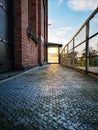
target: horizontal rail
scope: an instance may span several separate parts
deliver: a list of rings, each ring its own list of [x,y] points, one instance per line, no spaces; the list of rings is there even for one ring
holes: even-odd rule
[[[90,16],[84,23],[76,33],[71,39],[63,48],[60,55],[61,63],[61,64],[72,68],[76,68],[80,69],[84,68],[82,69],[87,73],[91,72],[92,74],[92,70],[95,70],[90,68],[93,67],[97,67],[97,71],[98,69],[98,21],[94,23],[95,18],[97,21],[98,19],[98,6]],[[98,71],[93,72],[98,74]]]

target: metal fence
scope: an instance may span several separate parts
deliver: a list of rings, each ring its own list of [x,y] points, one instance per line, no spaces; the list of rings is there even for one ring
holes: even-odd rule
[[[98,74],[98,6],[96,9],[85,22],[78,31],[68,43],[68,44],[65,45],[61,52],[60,58],[61,60],[61,64],[69,67],[74,68],[85,71],[87,73],[91,73]]]

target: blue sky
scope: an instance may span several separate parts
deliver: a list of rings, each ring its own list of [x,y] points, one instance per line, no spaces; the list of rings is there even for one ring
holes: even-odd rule
[[[98,8],[98,0],[48,0],[48,24],[51,24],[51,26],[48,26],[48,41],[51,42],[60,43],[64,45],[69,41],[78,30],[81,26],[94,10],[97,6]]]

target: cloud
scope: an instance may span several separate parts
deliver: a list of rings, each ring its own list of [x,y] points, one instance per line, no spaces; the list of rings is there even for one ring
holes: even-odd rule
[[[64,0],[58,0],[58,4],[64,3],[63,2]]]
[[[48,19],[48,24],[53,24],[57,22],[53,19]]]
[[[59,37],[61,36],[54,35],[52,32],[51,36],[50,34],[48,39],[50,39],[48,41],[50,42],[57,43],[65,45],[67,42],[68,44],[68,40],[70,39],[68,39],[63,36]]]
[[[95,17],[91,20],[95,23],[98,24],[98,17]]]
[[[59,28],[53,28],[49,29],[49,38],[48,36],[49,42],[59,43],[64,45],[68,43],[66,42],[68,42],[70,38],[69,33],[69,31],[72,31],[72,27],[63,27]]]
[[[69,0],[67,4],[69,8],[71,8],[73,10],[78,11],[82,11],[93,10],[97,8],[98,6],[98,0]]]
[[[60,36],[60,35],[65,34],[69,31],[72,30],[72,27],[63,27],[61,28],[60,28],[56,34]]]

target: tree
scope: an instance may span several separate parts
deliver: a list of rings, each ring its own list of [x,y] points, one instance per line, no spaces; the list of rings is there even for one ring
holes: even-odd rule
[[[89,50],[89,56],[93,56],[97,55],[97,51],[95,49],[94,51],[92,47],[90,47]]]
[[[97,52],[94,48],[94,51],[92,47],[90,47],[89,50],[89,65],[92,66],[96,66],[96,58]]]

